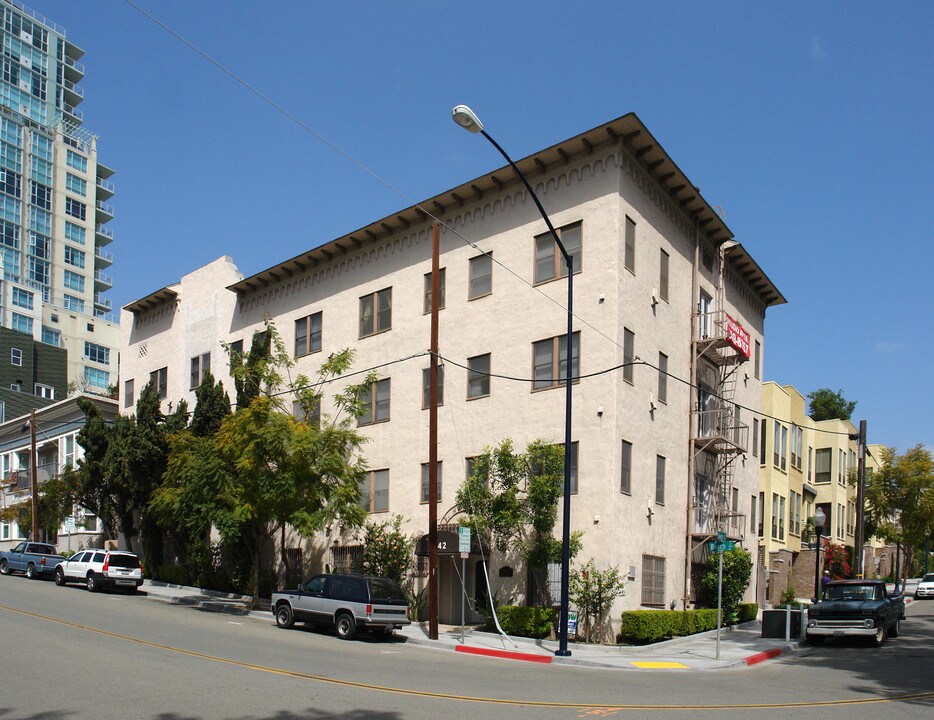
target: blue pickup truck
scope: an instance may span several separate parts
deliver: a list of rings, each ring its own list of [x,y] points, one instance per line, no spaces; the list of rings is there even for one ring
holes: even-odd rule
[[[8,575],[14,571],[22,572],[30,579],[38,578],[43,576],[52,577],[57,566],[66,559],[59,555],[55,546],[46,543],[28,542],[21,542],[9,551],[0,552],[0,575]]]

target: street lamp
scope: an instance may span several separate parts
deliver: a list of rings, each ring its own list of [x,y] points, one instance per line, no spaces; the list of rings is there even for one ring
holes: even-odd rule
[[[567,648],[568,625],[570,545],[571,450],[572,368],[573,346],[572,324],[573,318],[573,259],[562,243],[559,236],[536,194],[523,174],[504,150],[483,128],[482,123],[474,112],[465,105],[458,105],[452,111],[452,117],[456,123],[472,133],[480,133],[494,146],[505,159],[528,191],[551,234],[567,265],[568,288],[567,292],[566,375],[566,400],[565,419],[563,517],[560,612],[558,629],[559,647],[555,654],[559,656],[571,656],[570,652]]]
[[[815,562],[815,592],[814,596],[816,601],[820,601],[820,541],[826,518],[825,514],[819,506],[813,517],[813,522],[816,533]]]

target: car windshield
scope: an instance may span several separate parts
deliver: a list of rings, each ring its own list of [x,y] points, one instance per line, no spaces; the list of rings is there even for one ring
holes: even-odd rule
[[[934,573],[930,573],[926,575],[922,578],[922,582],[928,583],[930,582],[934,582]]]
[[[370,583],[371,598],[373,601],[386,600],[404,600],[405,596],[400,587],[392,581],[384,578],[371,578]]]
[[[875,590],[874,586],[868,585],[832,585],[827,588],[825,595],[825,599],[830,600],[871,600],[875,598]]]

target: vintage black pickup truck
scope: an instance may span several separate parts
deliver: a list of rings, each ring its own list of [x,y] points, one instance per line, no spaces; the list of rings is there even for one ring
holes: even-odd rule
[[[807,640],[812,644],[820,644],[827,638],[862,636],[869,639],[874,646],[880,647],[888,637],[897,637],[900,632],[900,622],[905,616],[905,601],[902,595],[889,595],[883,580],[840,580],[831,582],[825,587],[821,601],[811,606],[808,611]]]

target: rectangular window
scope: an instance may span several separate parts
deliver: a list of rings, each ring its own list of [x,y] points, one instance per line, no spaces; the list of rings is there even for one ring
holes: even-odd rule
[[[785,540],[785,535],[786,499],[780,496],[779,511],[779,540]]]
[[[313,314],[299,319],[295,321],[295,357],[299,357],[311,353],[320,351],[322,347],[322,312],[318,312]]]
[[[66,294],[63,297],[63,305],[65,309],[81,313],[84,313],[85,309],[85,305],[83,300],[79,298]]]
[[[389,377],[371,384],[363,401],[363,413],[357,422],[360,426],[390,421],[390,393],[391,387]]]
[[[669,255],[666,251],[660,249],[660,264],[659,287],[659,298],[667,302],[669,298],[669,264],[670,260]]]
[[[625,238],[624,265],[627,270],[635,275],[636,263],[635,255],[636,249],[636,223],[627,216],[625,224]]]
[[[34,387],[34,394],[35,396],[50,400],[54,400],[54,387],[35,382]]]
[[[32,335],[33,329],[33,318],[22,315],[14,312],[15,313],[11,313],[11,329],[31,335]]]
[[[667,404],[667,388],[668,366],[668,356],[660,352],[658,360],[659,373],[658,378],[658,391],[657,389],[658,400],[660,403]]]
[[[551,338],[533,343],[533,391],[564,386],[566,382],[567,366],[567,338],[565,334],[557,337]],[[577,382],[576,378],[579,374],[580,332],[575,332],[572,337],[571,362],[572,382]]]
[[[132,407],[135,403],[134,384],[134,380],[131,379],[124,382],[124,394],[123,392],[124,407],[127,408]]]
[[[567,277],[567,264],[551,233],[535,236],[535,284],[546,282],[563,277]],[[575,275],[582,271],[582,224],[578,222],[557,229],[558,235],[567,252],[571,257]]]
[[[47,327],[43,325],[42,330],[41,342],[58,347],[62,346],[61,332]]]
[[[782,425],[781,430],[781,459],[780,466],[782,471],[786,471],[787,465],[787,444],[788,428]]]
[[[476,469],[478,458],[474,456],[470,457],[465,457],[465,479],[469,480],[473,476]]]
[[[70,197],[66,196],[65,199],[65,213],[70,216],[83,221],[86,221],[86,204],[78,201]]]
[[[164,367],[150,373],[150,380],[154,390],[160,399],[165,399],[167,396],[167,367]]]
[[[838,450],[838,483],[841,487],[845,485],[845,461],[846,455],[844,450]]]
[[[103,364],[109,364],[109,355],[110,349],[104,346],[91,342],[85,341],[84,346],[84,355],[86,359]]]
[[[797,428],[796,424],[792,424],[791,429],[791,467],[798,467],[797,456]]]
[[[389,469],[369,471],[360,486],[362,507],[368,512],[387,512],[389,508]]]
[[[655,500],[656,504],[663,505],[665,501],[665,480],[666,458],[660,455],[657,455],[656,460],[656,483]]]
[[[430,409],[430,368],[424,368],[422,372],[422,387],[423,391],[422,402],[422,409]],[[444,403],[444,366],[439,365],[437,369],[437,406],[442,406]]]
[[[22,356],[23,358],[22,350],[18,348],[11,348],[11,365],[19,367],[23,366],[22,365]]]
[[[30,181],[30,201],[32,206],[38,208],[49,211],[52,209],[52,191],[50,187],[44,184]]]
[[[778,539],[778,524],[779,502],[779,495],[772,493],[772,505],[771,528],[771,535],[772,539]]]
[[[815,484],[829,483],[831,479],[832,448],[818,448],[816,452]]]
[[[813,447],[809,446],[808,450],[807,473],[807,479],[808,483],[812,483],[813,459]]]
[[[755,341],[754,369],[754,374],[756,379],[761,379],[761,345],[759,341]]]
[[[632,443],[623,440],[621,444],[621,473],[620,488],[622,493],[631,494],[631,479],[632,457]]]
[[[66,189],[69,191],[81,196],[85,196],[87,191],[87,181],[74,175],[71,173],[66,173]]]
[[[759,422],[757,418],[753,418],[753,429],[752,452],[754,458],[758,455],[759,433]]]
[[[763,418],[761,421],[760,434],[760,465],[765,465],[767,460],[766,450],[767,436],[767,420]]]
[[[764,492],[760,492],[758,498],[758,518],[759,516],[758,525],[758,532],[757,534],[759,538],[764,538],[764,531],[763,527],[764,521],[765,508],[764,501],[765,503]]]
[[[472,300],[492,294],[492,259],[491,254],[485,254],[470,259],[469,264],[469,289],[468,300]]]
[[[34,310],[34,294],[32,293],[17,287],[12,287],[12,305],[29,310]]]
[[[68,270],[64,270],[64,275],[63,284],[65,288],[83,293],[85,289],[85,279],[83,275]]]
[[[431,312],[432,275],[430,272],[424,275],[423,310],[425,314]],[[439,301],[438,310],[445,308],[445,268],[439,268]]]
[[[623,373],[623,379],[630,384],[634,384],[634,367],[633,363],[635,358],[634,349],[634,333],[626,327],[624,330],[623,361],[624,362]]]
[[[190,363],[190,389],[195,389],[199,387],[205,374],[210,371],[211,353],[209,352],[191,358]]]
[[[467,396],[468,400],[490,396],[490,388],[491,354],[486,354],[468,358],[468,377]]]
[[[64,257],[65,263],[81,269],[85,268],[85,260],[86,256],[84,251],[65,245],[64,248]]]
[[[429,463],[421,463],[421,503],[429,503],[429,472],[430,468]],[[436,482],[437,502],[442,502],[442,461],[436,461]]]
[[[22,189],[22,179],[20,175],[12,171],[5,168],[0,168],[0,191],[16,198],[20,198]]]
[[[68,166],[83,173],[87,173],[87,158],[84,157],[69,149],[67,151],[67,159],[66,161]]]
[[[641,604],[651,606],[665,606],[665,557],[642,555],[643,570],[642,575],[642,583]]]
[[[386,288],[360,298],[359,333],[360,339],[391,329],[392,309],[392,288]]]
[[[837,504],[837,517],[835,522],[837,538],[842,540],[844,537],[844,505],[840,504]]]
[[[750,516],[750,524],[749,529],[750,533],[755,533],[757,528],[757,520],[756,516],[757,504],[757,499],[756,495],[751,495]]]
[[[85,245],[86,229],[81,226],[66,220],[65,223],[65,239],[71,242],[78,244]]]
[[[101,369],[84,366],[84,376],[87,384],[98,389],[106,390],[110,388],[109,373]]]

